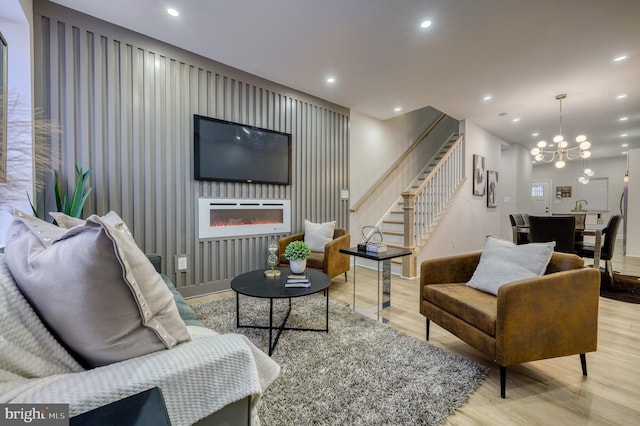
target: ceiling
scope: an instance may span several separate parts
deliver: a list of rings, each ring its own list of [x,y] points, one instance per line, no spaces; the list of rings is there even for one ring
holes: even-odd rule
[[[111,0],[107,1],[57,0],[55,2],[346,107],[363,114],[383,120],[430,105],[458,119],[467,119],[510,142],[532,147],[539,138],[551,139],[559,130],[559,105],[555,95],[566,93],[562,114],[564,135],[569,141],[582,132],[593,143],[593,158],[620,156],[627,149],[640,148],[640,0],[481,0],[266,0]],[[167,15],[167,6],[180,11],[178,18]],[[428,29],[419,28],[424,19],[433,22]],[[621,54],[628,57],[621,62],[612,61]],[[336,79],[333,84],[326,81],[331,75]],[[482,99],[487,95],[493,96],[489,102]]]

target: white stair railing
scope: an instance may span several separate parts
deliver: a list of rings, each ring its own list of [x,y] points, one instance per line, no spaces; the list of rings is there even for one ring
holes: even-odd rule
[[[412,250],[413,256],[403,258],[403,275],[410,277],[417,276],[417,266],[416,257],[419,251],[426,243],[430,234],[441,217],[451,199],[465,179],[465,171],[464,138],[462,134],[438,163],[418,186],[413,185],[402,194],[404,214],[404,246]]]

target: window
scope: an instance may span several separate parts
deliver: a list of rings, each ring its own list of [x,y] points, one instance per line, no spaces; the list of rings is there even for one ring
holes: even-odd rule
[[[544,186],[542,185],[532,185],[531,189],[531,193],[532,197],[543,197],[544,195]]]

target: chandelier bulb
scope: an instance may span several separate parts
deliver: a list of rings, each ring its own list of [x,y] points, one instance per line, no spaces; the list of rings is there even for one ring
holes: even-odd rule
[[[535,157],[534,157],[536,161],[542,161],[543,159],[543,155],[539,153],[540,154],[535,155]]]
[[[541,148],[545,148],[547,146],[547,142],[543,140],[542,140],[537,143],[537,147]]]
[[[560,160],[556,162],[555,165],[556,168],[561,168],[565,167],[566,163],[562,160]]]
[[[540,148],[535,147],[533,148],[532,148],[530,152],[533,156],[537,156],[541,152]]]
[[[576,137],[576,142],[581,143],[586,141],[587,137],[584,135],[580,135]]]
[[[558,135],[556,135],[553,139],[553,140],[555,143],[559,143],[563,141],[564,139],[562,135],[560,134]]]
[[[558,145],[559,145],[560,148],[566,148],[568,146],[568,142],[564,140],[563,140],[561,141],[560,141]]]
[[[584,159],[589,158],[591,156],[591,152],[589,151],[584,151],[580,152],[580,157]]]
[[[582,141],[579,146],[582,151],[587,150],[591,147],[591,143],[588,141]]]

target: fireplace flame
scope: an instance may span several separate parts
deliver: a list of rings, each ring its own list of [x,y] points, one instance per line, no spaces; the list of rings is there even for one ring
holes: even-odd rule
[[[224,220],[213,220],[209,223],[211,227],[237,226],[258,225],[266,225],[281,224],[283,223],[273,220],[264,219],[256,218],[232,218]]]

